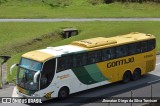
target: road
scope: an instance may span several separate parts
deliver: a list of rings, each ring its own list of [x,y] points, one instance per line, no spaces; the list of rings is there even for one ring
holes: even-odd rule
[[[78,22],[93,21],[160,21],[160,18],[52,18],[48,19],[0,19],[0,22],[62,22],[67,21],[74,22]]]
[[[137,89],[142,87],[146,87],[147,90],[147,85],[149,85],[155,83],[160,82],[160,55],[157,55],[156,69],[147,75],[143,76],[144,77],[140,79],[137,81],[133,81],[129,83],[125,84],[124,84],[120,82],[115,83],[99,87],[85,91],[71,95],[71,97],[75,97],[76,98],[72,98],[66,99],[61,101],[52,99],[44,103],[43,106],[45,103],[45,106],[54,106],[52,105],[59,106],[64,106],[71,105],[71,106],[75,105],[76,100],[78,102],[82,102],[87,101],[85,100],[90,98],[88,97],[110,97],[123,94],[123,97],[125,93],[131,90]],[[6,88],[5,92],[1,92],[0,90],[0,95],[3,96],[5,95],[9,97],[9,96],[13,95],[10,93],[13,91],[13,87],[9,87],[11,88]],[[4,106],[9,106],[13,105],[20,106],[31,106],[28,104],[7,104]],[[76,103],[76,105],[82,105],[85,103],[80,103],[78,104]],[[38,106],[42,106],[42,104],[38,104]],[[157,89],[157,92],[159,92],[159,89]],[[140,92],[139,94],[136,94],[141,96]],[[1,106],[4,104],[0,104],[0,106]],[[74,103],[70,103],[70,102],[74,102]],[[154,92],[156,92],[155,90]],[[59,103],[60,102],[62,103]]]

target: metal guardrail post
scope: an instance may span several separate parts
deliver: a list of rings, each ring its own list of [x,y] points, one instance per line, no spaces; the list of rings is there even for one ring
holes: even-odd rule
[[[152,83],[151,85],[151,101],[152,99]]]
[[[132,101],[132,97],[133,93],[131,89],[131,91],[131,99]],[[132,102],[131,101],[131,106],[132,106]]]

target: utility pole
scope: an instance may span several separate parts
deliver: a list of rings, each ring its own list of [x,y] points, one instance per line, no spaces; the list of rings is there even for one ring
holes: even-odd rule
[[[3,64],[7,62],[11,57],[6,55],[7,56],[0,56],[1,60],[2,58],[3,60],[1,63],[1,70],[0,81],[1,79],[0,83],[0,87],[2,90],[3,86],[3,82],[2,75],[2,71],[3,67],[2,69]]]

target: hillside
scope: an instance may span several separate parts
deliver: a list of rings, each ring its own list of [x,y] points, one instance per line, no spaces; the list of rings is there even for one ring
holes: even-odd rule
[[[35,50],[45,48],[49,46],[55,46],[67,44],[72,42],[72,41],[89,38],[100,36],[104,37],[108,37],[122,34],[126,34],[132,32],[137,32],[150,33],[156,36],[157,37],[157,41],[160,41],[160,35],[159,30],[160,26],[160,22],[151,21],[147,22],[101,22],[98,21],[94,22],[72,22],[42,23],[12,23],[0,23],[0,38],[1,36],[0,43],[0,53],[1,55],[5,55],[7,54],[12,56],[12,57],[8,62],[8,81],[10,81],[15,78],[16,71],[14,71],[14,75],[12,76],[9,75],[9,68],[12,64],[20,62],[19,61],[20,57],[23,53],[28,52],[32,50]],[[64,28],[67,27],[74,27],[80,30],[80,31],[79,35],[63,40],[59,34],[60,29]],[[160,50],[160,42],[157,42],[157,49]]]
[[[103,0],[0,0],[0,18],[91,18],[96,17],[100,18],[109,17],[160,17],[159,13],[160,9],[160,5],[159,3],[151,2],[145,2],[141,3],[137,2],[116,2],[110,3],[108,4],[103,2]]]

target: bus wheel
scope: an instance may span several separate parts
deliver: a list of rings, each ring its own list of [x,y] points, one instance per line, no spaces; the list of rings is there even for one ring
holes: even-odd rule
[[[63,99],[69,96],[69,91],[68,87],[63,87],[59,90],[58,97],[58,98]]]
[[[135,72],[134,70],[132,80],[137,80],[141,78],[141,73],[140,69],[135,69]]]
[[[128,83],[130,81],[131,77],[131,73],[128,71],[126,71],[123,76],[123,81],[124,83]]]

